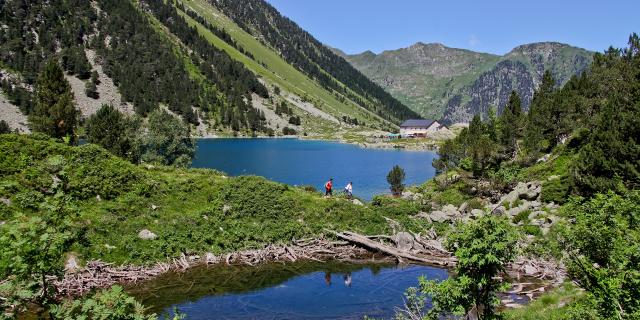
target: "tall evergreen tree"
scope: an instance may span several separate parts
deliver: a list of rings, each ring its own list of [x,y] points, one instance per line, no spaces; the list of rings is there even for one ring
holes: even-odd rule
[[[519,137],[522,126],[522,114],[521,99],[516,91],[512,91],[509,98],[509,101],[500,117],[500,136],[499,138],[502,145],[503,145],[508,156],[513,155],[517,148],[517,141]]]
[[[556,136],[558,131],[560,111],[564,106],[556,104],[552,97],[555,90],[555,81],[548,69],[544,74],[540,87],[535,93],[527,117],[525,132],[525,147],[531,152],[535,153],[539,150],[547,151],[555,145],[558,137]]]
[[[35,107],[33,113],[29,116],[29,120],[34,131],[45,133],[55,138],[62,138],[68,136],[75,137],[75,129],[78,122],[78,117],[79,113],[73,101],[74,97],[69,82],[64,78],[64,74],[62,69],[56,60],[52,59],[47,64],[42,72],[39,76],[36,84]]]

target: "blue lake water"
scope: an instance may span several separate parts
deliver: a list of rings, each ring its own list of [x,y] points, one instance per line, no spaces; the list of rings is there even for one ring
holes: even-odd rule
[[[160,314],[169,313],[176,307],[191,319],[362,319],[365,315],[373,317],[387,319],[392,318],[397,308],[403,306],[403,294],[408,287],[417,286],[419,277],[424,276],[429,279],[444,280],[448,275],[446,270],[426,266],[412,265],[401,267],[390,265],[360,265],[333,263],[304,263],[275,264],[251,268],[238,266],[231,267],[221,266],[210,268],[201,268],[182,274],[166,275],[136,287],[128,291],[146,305],[152,306],[152,311]],[[345,283],[350,276],[350,284]]]
[[[198,139],[195,159],[192,166],[196,168],[211,168],[220,170],[234,176],[243,175],[258,175],[276,181],[292,185],[311,185],[322,191],[324,183],[330,178],[334,178],[334,192],[341,191],[349,181],[353,182],[354,195],[369,201],[376,194],[389,193],[386,175],[394,165],[400,165],[406,172],[405,184],[409,185],[420,184],[434,176],[435,170],[432,166],[432,160],[437,156],[435,152],[423,151],[388,150],[363,148],[353,145],[333,142],[290,139]]]

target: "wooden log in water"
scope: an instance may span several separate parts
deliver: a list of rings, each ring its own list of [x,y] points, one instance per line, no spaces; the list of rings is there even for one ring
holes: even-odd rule
[[[452,266],[456,264],[456,259],[452,257],[418,256],[406,251],[399,250],[390,246],[385,245],[379,242],[374,241],[362,235],[352,232],[346,231],[342,232],[338,232],[330,230],[326,231],[331,232],[340,238],[366,247],[375,250],[397,257],[420,262],[442,266]]]

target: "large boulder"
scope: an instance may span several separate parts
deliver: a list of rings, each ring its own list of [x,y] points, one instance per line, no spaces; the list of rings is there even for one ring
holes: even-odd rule
[[[524,200],[523,200],[521,204],[519,206],[509,209],[507,212],[508,215],[513,217],[526,210],[532,209],[531,208],[531,202]]]
[[[441,211],[437,210],[439,211],[432,211],[430,215],[429,214],[429,219],[433,222],[439,222],[441,223],[451,221],[453,220],[453,218],[445,213],[446,212]]]
[[[442,211],[449,216],[456,218],[461,216],[461,214],[458,210],[456,206],[450,204],[446,204],[441,210]]]
[[[493,214],[496,215],[500,216],[505,215],[507,211],[505,207],[503,206],[499,206],[495,208],[492,211]]]
[[[398,249],[403,251],[407,251],[411,250],[414,246],[414,238],[410,233],[404,232],[398,232],[394,237],[394,241]]]
[[[484,211],[480,209],[472,209],[470,215],[473,217],[480,217],[484,215]]]
[[[138,233],[138,237],[143,240],[153,240],[157,238],[157,235],[149,230],[147,229],[143,229]]]
[[[542,188],[541,184],[538,182],[531,182],[527,184],[527,188],[526,192],[522,193],[519,198],[521,198],[529,200],[533,200],[537,199],[541,192]]]

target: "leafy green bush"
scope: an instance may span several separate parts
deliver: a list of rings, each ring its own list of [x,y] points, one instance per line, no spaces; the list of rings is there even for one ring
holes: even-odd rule
[[[475,221],[460,226],[449,234],[445,243],[445,247],[454,254],[458,261],[455,271],[455,275],[441,282],[428,281],[424,278],[420,278],[420,292],[432,297],[432,307],[428,313],[428,319],[438,319],[451,313],[458,316],[465,316],[474,310],[480,319],[492,319],[496,314],[499,301],[495,294],[505,286],[495,277],[503,271],[507,263],[515,259],[516,253],[517,234],[506,219],[488,214]]]
[[[55,319],[70,320],[93,319],[116,320],[153,320],[157,319],[156,314],[146,315],[144,306],[125,293],[122,287],[118,286],[114,286],[107,290],[103,290],[88,297],[80,299],[68,301],[52,307],[51,312]]]
[[[621,196],[610,192],[606,194],[598,194],[590,200],[572,199],[568,205],[568,211],[573,213],[575,220],[575,225],[566,232],[565,250],[572,253],[568,269],[570,273],[583,288],[587,290],[594,299],[598,312],[602,318],[611,319],[634,319],[640,316],[640,263],[640,197],[640,191],[636,190]]]

